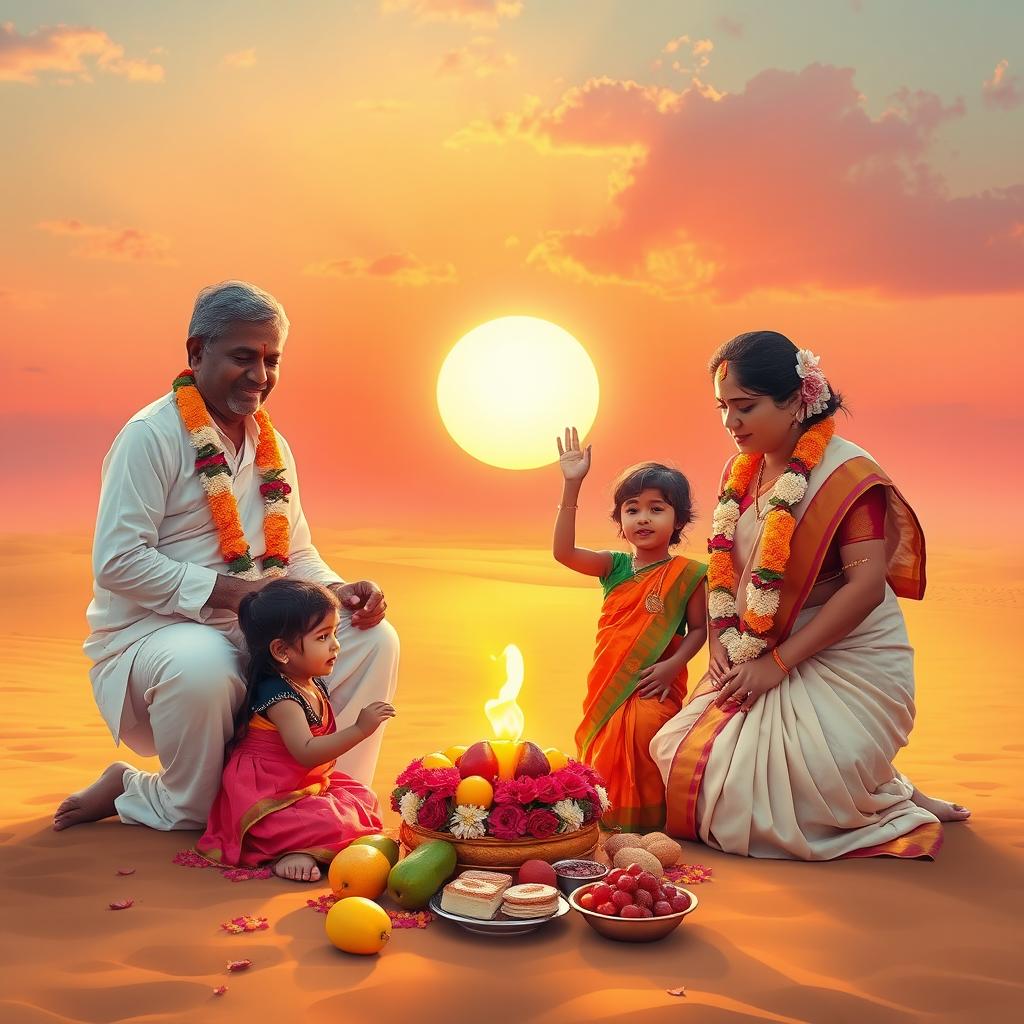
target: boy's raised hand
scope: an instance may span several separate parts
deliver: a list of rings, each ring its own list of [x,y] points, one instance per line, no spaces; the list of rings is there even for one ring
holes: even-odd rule
[[[564,446],[562,439],[556,438],[560,458],[559,463],[565,480],[582,480],[589,471],[591,463],[591,445],[581,450],[577,429],[573,427],[565,430]]]

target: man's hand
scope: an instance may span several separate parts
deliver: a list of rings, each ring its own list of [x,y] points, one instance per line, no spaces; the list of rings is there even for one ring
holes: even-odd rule
[[[270,578],[253,581],[249,581],[225,574],[218,574],[206,607],[229,610],[237,615],[239,604],[246,595],[260,590],[270,582]]]
[[[384,619],[387,605],[381,590],[373,581],[360,581],[358,582],[332,585],[330,589],[335,593],[343,609],[352,612],[351,621],[354,627],[364,630],[377,625]]]

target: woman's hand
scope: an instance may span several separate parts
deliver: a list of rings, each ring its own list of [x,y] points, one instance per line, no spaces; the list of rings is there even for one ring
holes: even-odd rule
[[[565,441],[556,438],[559,454],[559,466],[566,481],[582,481],[590,470],[591,460],[591,445],[581,450],[577,429],[574,427],[565,429]]]
[[[716,689],[720,689],[725,676],[731,667],[727,653],[718,639],[716,632],[712,631],[709,643],[709,660],[708,671]]]
[[[786,675],[769,654],[733,667],[724,674],[721,687],[714,703],[721,708],[730,700],[739,704],[739,711],[747,712],[761,696],[780,684]]]
[[[394,717],[396,713],[395,709],[390,703],[377,701],[368,705],[361,710],[355,723],[357,728],[363,733],[364,737],[369,737],[387,720]]]
[[[661,703],[671,692],[675,681],[679,675],[679,667],[673,665],[669,659],[647,667],[640,673],[637,691],[641,698],[657,698]]]

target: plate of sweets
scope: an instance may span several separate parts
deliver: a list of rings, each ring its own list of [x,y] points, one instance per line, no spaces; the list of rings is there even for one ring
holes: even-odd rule
[[[461,873],[430,900],[430,910],[439,917],[452,922],[475,934],[507,936],[525,934],[568,913],[569,905],[554,886],[529,882],[513,885],[512,876],[504,873],[479,870],[469,870]]]

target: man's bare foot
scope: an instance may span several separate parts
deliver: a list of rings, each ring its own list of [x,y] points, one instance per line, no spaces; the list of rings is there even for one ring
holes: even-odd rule
[[[304,882],[317,882],[321,877],[321,873],[316,861],[311,855],[300,853],[294,853],[283,856],[274,864],[273,871],[278,876],[290,880]]]
[[[968,820],[972,812],[961,805],[930,797],[922,793],[919,789],[915,788],[911,798],[913,803],[931,812],[942,822],[952,822]]]
[[[68,796],[59,806],[54,814],[53,829],[59,831],[77,824],[99,820],[115,814],[114,800],[124,792],[123,772],[131,766],[124,762],[115,762],[107,767],[96,781],[84,789]]]

